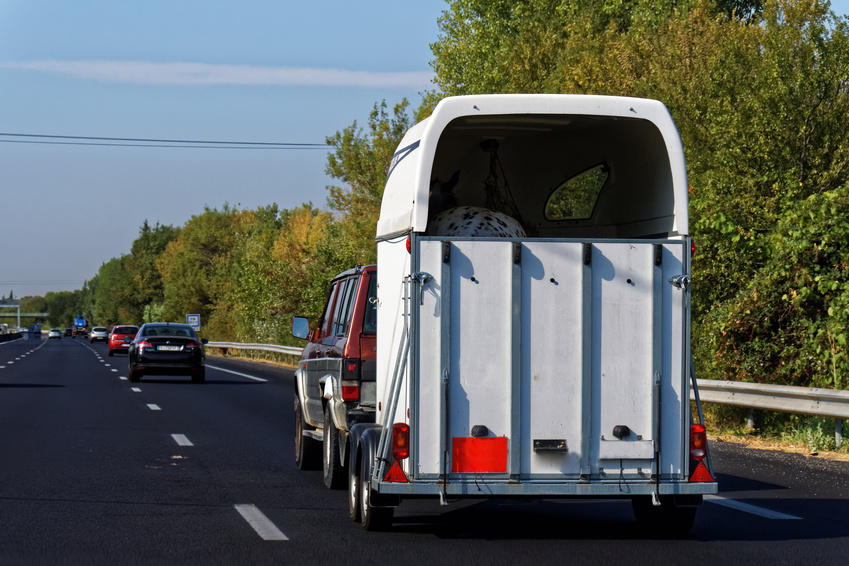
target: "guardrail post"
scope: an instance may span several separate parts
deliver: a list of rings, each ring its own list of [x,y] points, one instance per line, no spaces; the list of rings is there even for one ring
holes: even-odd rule
[[[755,409],[754,408],[750,408],[747,420],[747,429],[752,431],[755,427],[754,420],[755,413]]]
[[[842,441],[842,437],[843,419],[835,419],[835,444],[837,449],[841,448]]]

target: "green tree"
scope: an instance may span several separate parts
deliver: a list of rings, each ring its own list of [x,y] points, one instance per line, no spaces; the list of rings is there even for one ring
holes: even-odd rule
[[[331,209],[339,213],[339,244],[345,244],[344,254],[352,253],[351,260],[365,264],[376,261],[376,249],[374,240],[384,186],[394,152],[404,134],[411,124],[407,113],[408,101],[404,100],[393,107],[391,116],[386,103],[375,104],[368,121],[368,130],[365,134],[356,122],[325,140],[334,149],[328,156],[325,172],[331,176],[344,182],[345,186],[328,186],[329,193],[328,202]]]

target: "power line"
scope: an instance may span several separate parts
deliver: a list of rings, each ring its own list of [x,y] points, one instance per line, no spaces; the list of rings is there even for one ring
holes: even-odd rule
[[[133,138],[79,136],[9,133],[0,133],[0,136],[15,138],[37,138],[35,139],[0,139],[0,142],[57,145],[112,146],[119,147],[158,147],[163,148],[172,147],[202,149],[314,149],[327,148],[327,144],[315,143],[285,142],[255,142],[233,141],[196,140]],[[43,141],[47,139],[67,141]]]

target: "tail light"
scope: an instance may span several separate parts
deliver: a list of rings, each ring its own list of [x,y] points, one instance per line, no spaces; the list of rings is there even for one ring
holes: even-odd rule
[[[694,257],[696,252],[695,240],[691,240],[690,253],[691,251],[691,257]]]
[[[690,431],[690,457],[694,460],[700,461],[705,458],[707,448],[706,427],[702,424],[692,424]]]
[[[409,457],[410,433],[410,428],[408,424],[404,423],[394,423],[393,428],[392,441],[393,455],[396,460],[402,460]]]
[[[360,390],[358,382],[349,382],[343,381],[341,385],[342,387],[342,397],[343,401],[358,401],[360,398]]]
[[[343,359],[342,376],[341,382],[342,392],[342,397],[343,401],[359,401],[360,397],[359,374],[360,376],[360,361],[354,357],[350,359]]]
[[[146,349],[155,349],[155,346],[151,343],[147,341],[140,341],[138,344],[138,349],[142,351]]]

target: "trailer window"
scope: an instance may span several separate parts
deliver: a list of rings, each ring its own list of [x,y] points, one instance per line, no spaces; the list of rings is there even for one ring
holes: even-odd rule
[[[546,203],[545,210],[545,218],[552,221],[563,220],[581,220],[590,218],[602,189],[609,177],[609,168],[607,163],[601,163],[569,178],[553,190]]]

